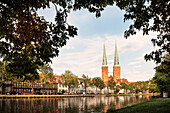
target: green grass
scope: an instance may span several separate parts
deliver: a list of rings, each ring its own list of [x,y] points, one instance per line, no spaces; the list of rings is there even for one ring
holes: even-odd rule
[[[157,98],[159,99],[154,99],[154,100],[138,104],[124,108],[116,110],[113,110],[112,108],[107,111],[107,113],[170,113],[170,98]]]

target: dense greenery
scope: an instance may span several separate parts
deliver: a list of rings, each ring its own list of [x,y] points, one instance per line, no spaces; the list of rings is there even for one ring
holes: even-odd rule
[[[100,90],[100,91],[106,87],[105,83],[103,81],[100,77],[94,77],[92,80],[93,85],[97,88],[95,89],[97,90],[98,87]],[[98,91],[96,91],[96,92],[97,92]]]
[[[148,102],[142,103],[135,105],[120,109],[116,110],[110,109],[106,112],[108,113],[133,113],[131,112],[136,113],[168,113],[170,109],[169,107],[170,105],[170,98],[158,98],[160,99],[156,99]]]
[[[82,82],[84,86],[85,92],[86,93],[87,86],[88,88],[91,84],[91,78],[88,77],[88,74],[86,77],[83,73],[81,81]]]
[[[8,62],[6,69],[14,75],[21,78],[24,78],[24,80],[31,79],[30,75],[38,76],[38,72],[39,66],[41,66],[45,63],[51,62],[51,59],[57,56],[59,52],[59,48],[65,45],[67,40],[71,37],[77,36],[76,28],[70,25],[66,22],[67,14],[70,8],[64,4],[57,0],[2,0],[0,3],[0,57],[3,57],[3,60]],[[43,8],[48,8],[51,1],[56,6],[56,10],[55,23],[51,23],[47,21],[42,17],[38,16],[37,11],[38,9]],[[70,3],[68,1],[67,5]],[[60,8],[57,6],[59,4]]]
[[[154,81],[156,82],[159,89],[161,93],[166,92],[168,92],[168,96],[170,97],[170,56],[166,55],[163,61],[159,66],[155,67],[156,72],[155,74]]]
[[[170,8],[169,5],[169,0],[111,0],[66,0],[68,1],[60,0],[2,0],[0,3],[0,57],[3,57],[3,60],[8,62],[6,69],[14,75],[24,79],[25,80],[33,77],[29,77],[33,75],[38,77],[37,69],[45,63],[51,62],[51,59],[57,56],[59,52],[59,48],[65,45],[68,39],[77,35],[77,28],[68,24],[67,21],[68,14],[72,11],[79,10],[83,8],[88,9],[89,12],[95,13],[97,17],[101,16],[101,12],[109,5],[113,6],[114,2],[120,9],[125,11],[124,21],[129,20],[133,20],[132,26],[130,24],[129,30],[125,31],[125,37],[136,34],[137,30],[142,30],[144,35],[148,35],[150,31],[159,32],[158,36],[152,39],[153,44],[158,46],[161,48],[155,51],[150,54],[145,56],[145,60],[149,60],[153,59],[156,63],[160,63],[162,58],[165,53],[169,54],[170,50],[168,41],[170,41],[169,30],[170,26],[169,13]],[[40,17],[37,13],[37,10],[41,9],[50,8],[50,2],[56,7],[55,23],[51,23],[44,19],[44,17]]]
[[[61,83],[66,86],[68,86],[68,87],[69,92],[68,90],[69,94],[70,92],[70,88],[77,88],[78,86],[78,80],[77,76],[74,75],[71,71],[67,70],[66,69],[65,73],[64,73],[61,75],[62,77]]]
[[[117,6],[122,10],[125,10],[124,21],[129,20],[133,20],[133,24],[129,26],[129,29],[125,31],[124,35],[126,38],[130,36],[131,35],[135,35],[139,29],[143,31],[143,35],[147,35],[151,32],[150,31],[159,33],[158,34],[157,37],[150,37],[154,39],[152,39],[153,45],[156,46],[160,47],[158,50],[154,51],[149,54],[145,55],[145,59],[148,60],[153,60],[157,63],[161,63],[161,57],[162,59],[164,54],[170,54],[170,47],[169,49],[170,43],[170,19],[169,20],[170,11],[169,13],[170,7],[169,0],[126,0],[113,0],[115,1]]]
[[[114,82],[113,76],[109,81],[108,79],[108,83],[107,86],[112,90],[114,90],[116,85],[115,80]]]
[[[42,75],[41,74],[39,82],[43,85],[51,85],[52,87],[52,83],[55,83],[56,81],[56,79],[53,73],[53,70],[49,64],[45,64],[45,65],[38,67],[40,68],[39,71],[40,71]]]
[[[6,79],[8,78],[4,75],[6,74],[5,71],[5,67],[4,63],[0,61],[0,87],[2,87],[3,92],[4,90],[5,85],[4,81],[8,80]]]

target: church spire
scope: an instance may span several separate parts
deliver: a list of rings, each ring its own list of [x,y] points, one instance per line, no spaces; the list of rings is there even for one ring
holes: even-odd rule
[[[107,62],[106,53],[105,47],[105,43],[104,42],[103,54],[103,62],[102,66],[107,66]]]
[[[115,42],[115,53],[114,62],[114,66],[119,66],[118,54],[117,49],[117,44]]]

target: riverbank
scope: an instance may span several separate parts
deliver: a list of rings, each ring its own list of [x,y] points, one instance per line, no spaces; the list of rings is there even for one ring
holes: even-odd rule
[[[134,105],[124,108],[116,110],[113,110],[112,108],[107,111],[107,113],[168,113],[170,110],[170,98],[157,98],[159,99],[154,99],[154,100],[142,103],[141,103]]]
[[[88,95],[0,95],[0,99],[16,98],[65,98],[80,97],[87,97],[102,96],[130,96],[133,94],[109,94],[97,95],[93,95],[95,94],[91,95],[87,94]],[[142,95],[154,95],[152,94],[139,94]]]

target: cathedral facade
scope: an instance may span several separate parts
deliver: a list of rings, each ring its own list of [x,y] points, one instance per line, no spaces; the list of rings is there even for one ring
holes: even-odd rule
[[[121,79],[121,76],[120,78],[121,74],[121,68],[119,64],[118,53],[117,48],[117,44],[115,44],[115,51],[114,60],[113,71],[113,75],[110,75],[108,78],[108,70],[107,59],[105,47],[105,43],[104,45],[103,52],[103,56],[102,71],[102,79],[105,84],[107,84],[109,80],[113,77],[113,79],[116,83],[117,84],[124,83],[122,82],[127,82],[127,80],[125,79]]]

